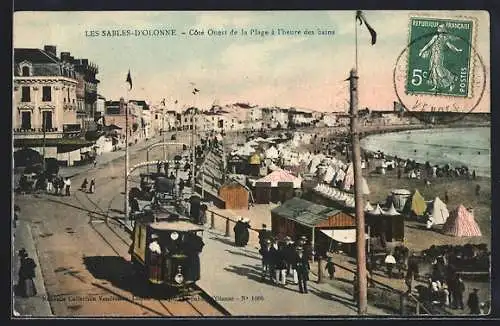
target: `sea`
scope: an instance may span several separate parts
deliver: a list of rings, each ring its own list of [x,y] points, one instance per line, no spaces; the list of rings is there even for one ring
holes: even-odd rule
[[[361,139],[361,147],[366,150],[375,152],[379,150],[388,155],[395,155],[401,158],[414,160],[421,163],[428,161],[432,164],[442,165],[449,164],[453,167],[467,166],[470,171],[475,170],[476,175],[491,178],[491,153],[490,128],[482,127],[475,127],[473,128],[451,128],[416,130],[373,135]]]

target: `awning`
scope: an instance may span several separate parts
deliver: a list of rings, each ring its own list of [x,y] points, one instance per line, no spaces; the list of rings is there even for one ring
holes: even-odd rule
[[[356,241],[356,229],[345,229],[325,230],[321,229],[322,234],[323,233],[332,239],[339,242],[344,243],[355,243]],[[369,235],[365,234],[365,239],[369,239]]]

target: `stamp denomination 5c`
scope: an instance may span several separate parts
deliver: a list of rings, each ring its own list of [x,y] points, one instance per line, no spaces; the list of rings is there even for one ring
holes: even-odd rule
[[[441,19],[433,18],[410,17],[410,46],[408,50],[407,82],[406,86],[407,94],[431,94],[466,97],[470,96],[471,71],[472,71],[471,48],[474,25],[474,20]]]

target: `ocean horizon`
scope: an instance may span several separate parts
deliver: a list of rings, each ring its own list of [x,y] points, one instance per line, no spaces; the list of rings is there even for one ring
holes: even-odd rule
[[[476,175],[491,178],[491,152],[490,127],[472,127],[470,128],[451,128],[433,129],[415,130],[373,135],[361,139],[361,147],[366,150],[375,152],[379,150],[388,155],[397,156],[404,159],[411,159],[421,163],[428,161],[433,165],[440,165],[449,164],[453,167],[467,166],[471,171],[476,170]]]

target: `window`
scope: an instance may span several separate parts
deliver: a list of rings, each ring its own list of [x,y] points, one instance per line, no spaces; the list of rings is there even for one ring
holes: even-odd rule
[[[30,67],[26,66],[22,67],[22,76],[30,76]]]
[[[43,122],[42,129],[44,126],[45,130],[54,128],[53,127],[52,124],[52,112],[50,111],[42,111],[42,116]]]
[[[50,102],[51,100],[51,86],[43,86],[42,91],[42,101],[46,102]]]
[[[68,104],[70,101],[70,91],[68,86],[67,90],[67,94]]]
[[[120,113],[120,107],[107,107],[106,110],[106,114],[113,115],[119,115]]]
[[[157,121],[158,117],[158,114],[155,114],[155,118]]]
[[[23,86],[22,89],[22,97],[21,101],[24,102],[30,102],[30,87],[28,86]]]
[[[31,112],[26,111],[22,111],[21,114],[21,128],[24,129],[31,129]]]

